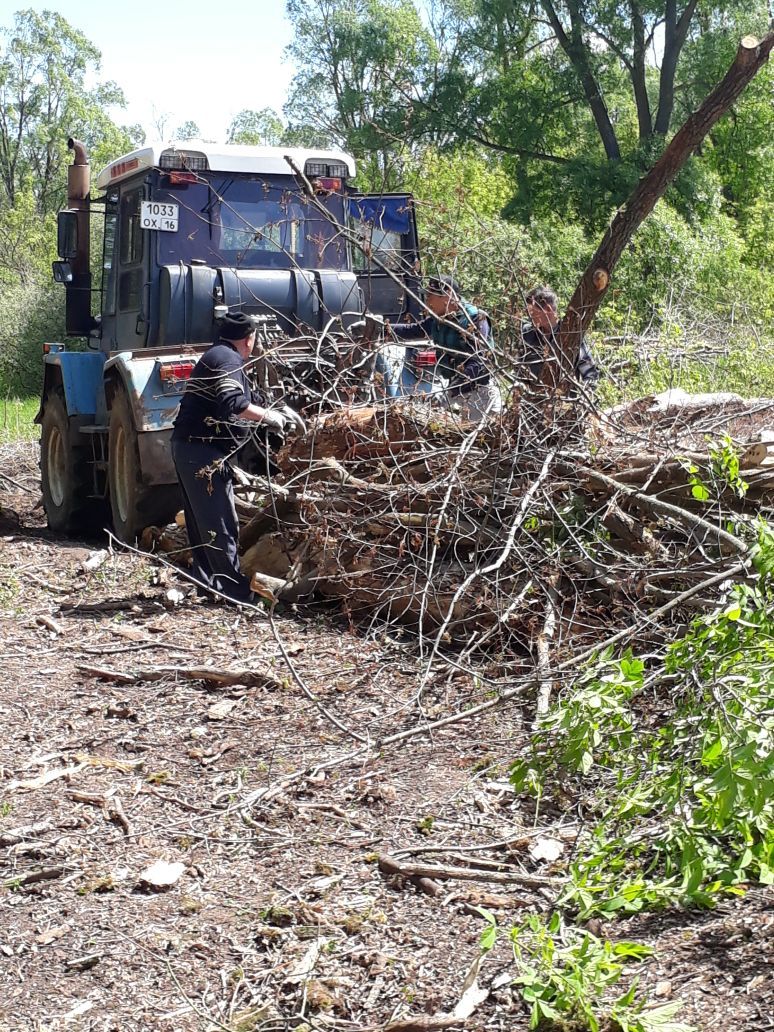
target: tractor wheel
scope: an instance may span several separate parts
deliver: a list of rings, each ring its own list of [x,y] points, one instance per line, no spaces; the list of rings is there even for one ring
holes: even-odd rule
[[[71,427],[63,392],[59,387],[51,393],[45,401],[41,427],[41,482],[43,502],[49,528],[56,532],[64,533],[85,532],[93,529],[94,516],[98,506],[97,500],[89,497],[92,493],[91,473],[85,449],[74,444],[75,434]]]
[[[108,451],[109,456],[108,473],[108,482],[114,532],[119,539],[132,544],[145,527],[152,525],[164,525],[172,520],[181,506],[179,487],[175,484],[149,487],[143,484],[135,426],[128,397],[120,388],[114,397],[110,413]]]
[[[109,455],[108,472],[109,494],[114,532],[121,541],[132,544],[144,526],[141,510],[144,493],[140,477],[140,466],[135,427],[128,398],[123,390],[119,389],[114,397],[110,414],[108,448]]]

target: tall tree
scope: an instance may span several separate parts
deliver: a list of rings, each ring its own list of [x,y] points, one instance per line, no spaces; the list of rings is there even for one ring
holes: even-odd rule
[[[280,146],[285,140],[287,133],[286,128],[278,114],[272,109],[267,107],[259,110],[244,109],[237,114],[230,124],[227,133],[227,142],[231,143],[258,146]]]
[[[73,27],[58,12],[28,10],[15,14],[13,27],[2,31],[2,49],[0,53],[0,205],[14,206],[20,191],[31,190],[39,214],[55,210],[61,203],[65,187],[66,141],[69,135],[81,138],[90,148],[95,162],[126,149],[131,141],[128,132],[117,127],[106,114],[107,107],[123,104],[123,94],[113,82],[90,86],[87,81],[99,72],[100,53],[81,32]]]
[[[737,0],[709,0],[699,12],[698,0],[464,0],[440,0],[457,14],[463,5],[468,13],[459,26],[464,45],[455,51],[463,55],[468,67],[479,57],[479,76],[470,78],[471,93],[493,80],[508,90],[508,71],[516,61],[532,62],[542,55],[553,70],[555,84],[564,92],[564,102],[573,105],[578,113],[584,106],[596,128],[598,139],[608,160],[619,161],[626,155],[621,135],[628,139],[627,110],[635,111],[639,145],[667,135],[673,127],[677,92],[690,88],[691,76],[680,74],[686,44],[701,37],[722,34],[733,24],[738,39],[741,18],[748,20],[741,30],[764,30],[768,19],[765,4],[759,0],[743,11]],[[497,41],[487,49],[485,40]],[[446,75],[455,70],[447,66]]]
[[[603,219],[662,150],[678,113],[685,115],[682,99],[695,94],[696,66],[684,56],[700,42],[723,36],[733,23],[736,38],[745,31],[762,31],[767,20],[764,0],[754,0],[741,34],[738,0],[709,0],[700,10],[696,0],[437,0],[429,5],[413,0],[288,0],[288,12],[297,32],[289,53],[299,70],[288,111],[302,114],[360,157],[378,155],[378,167],[388,167],[390,156],[422,143],[446,146],[474,143],[504,156],[518,185],[514,211],[551,210],[558,203],[564,211],[590,220]]]
[[[407,98],[433,65],[435,43],[411,0],[287,0],[287,12],[296,33],[287,53],[297,69],[286,113],[293,123],[314,127],[332,143],[343,146],[360,159],[373,156],[383,172],[389,169],[408,136],[413,104]]]

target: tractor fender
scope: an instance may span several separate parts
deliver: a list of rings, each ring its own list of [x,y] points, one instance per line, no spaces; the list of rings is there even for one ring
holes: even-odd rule
[[[135,427],[138,433],[171,430],[177,413],[182,392],[179,388],[171,391],[162,383],[159,373],[160,357],[153,353],[121,352],[108,358],[104,366],[104,379],[108,413],[117,388],[123,388],[129,400]],[[164,355],[165,362],[175,356]]]
[[[44,356],[44,375],[40,409],[35,418],[35,423],[40,423],[47,398],[57,388],[62,387],[68,416],[80,425],[92,424],[101,407],[103,383],[104,354],[96,352],[69,352],[62,350],[53,350],[53,345],[52,350]]]
[[[165,352],[163,356],[148,352],[123,352],[110,356],[104,365],[104,380],[107,420],[117,391],[122,390],[128,399],[135,430],[142,482],[149,487],[176,483],[177,477],[171,453],[171,438],[173,425],[178,411],[183,384],[169,384],[161,380],[159,369],[161,361],[174,361],[176,356]],[[178,356],[182,360],[190,360],[190,355]]]

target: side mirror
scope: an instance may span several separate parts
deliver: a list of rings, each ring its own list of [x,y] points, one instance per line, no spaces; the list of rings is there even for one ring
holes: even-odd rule
[[[53,278],[55,282],[67,285],[73,282],[73,274],[71,265],[69,261],[56,261],[52,263],[53,274]]]
[[[66,209],[59,211],[57,219],[57,252],[61,259],[72,259],[76,257],[78,252],[78,227],[77,222],[78,214],[76,210]]]

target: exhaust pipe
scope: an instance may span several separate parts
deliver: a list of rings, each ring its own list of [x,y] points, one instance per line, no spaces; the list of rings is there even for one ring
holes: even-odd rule
[[[68,208],[77,212],[77,252],[72,261],[72,279],[66,292],[66,327],[69,335],[88,335],[94,324],[91,312],[91,291],[92,281],[90,265],[90,167],[86,146],[80,141],[70,137],[67,142],[68,149],[74,152],[74,161],[68,168],[67,201]]]

